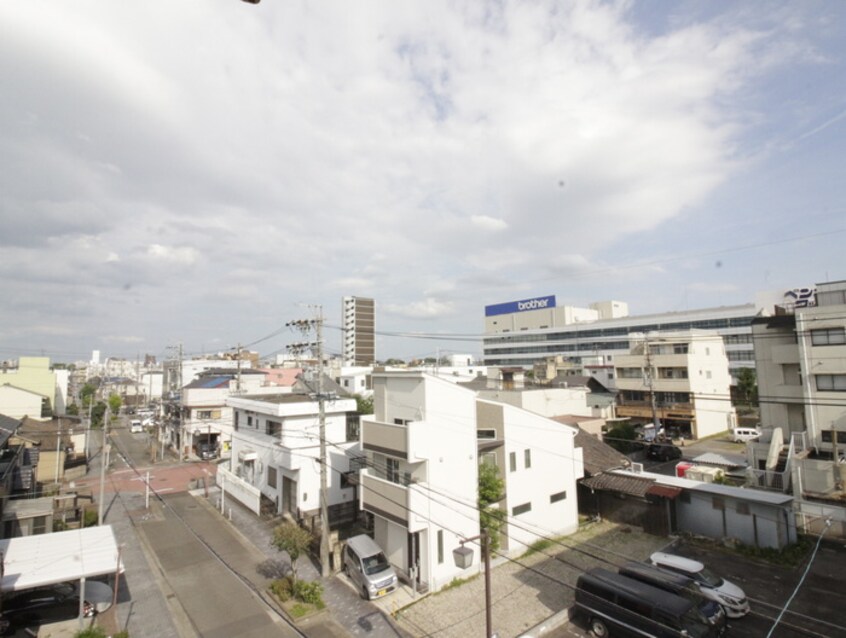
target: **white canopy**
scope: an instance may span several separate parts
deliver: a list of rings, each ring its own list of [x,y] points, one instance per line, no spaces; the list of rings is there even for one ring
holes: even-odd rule
[[[122,562],[118,565],[120,559],[118,546],[111,525],[0,540],[0,550],[3,554],[3,575],[0,588],[3,592],[24,590],[64,582],[72,581],[115,573],[119,569],[121,573],[125,570]]]

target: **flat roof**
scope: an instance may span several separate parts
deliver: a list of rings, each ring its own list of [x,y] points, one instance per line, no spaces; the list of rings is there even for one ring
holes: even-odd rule
[[[0,584],[0,589],[4,592],[25,590],[65,582],[111,574],[124,571],[113,529],[110,525],[0,540],[0,550],[3,554],[4,575]]]
[[[649,472],[634,472],[623,470],[612,470],[613,474],[632,475],[655,480],[658,484],[687,489],[694,489],[698,491],[770,505],[786,505],[793,501],[793,495],[779,492],[774,492],[749,488],[744,488],[710,483]]]

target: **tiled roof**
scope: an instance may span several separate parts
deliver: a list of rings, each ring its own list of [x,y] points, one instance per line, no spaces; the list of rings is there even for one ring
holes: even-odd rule
[[[653,485],[654,481],[650,479],[646,479],[633,476],[624,476],[617,474],[601,474],[583,480],[582,484],[590,489],[616,492],[638,497],[645,498],[650,489]]]
[[[579,427],[575,437],[574,446],[583,449],[584,468],[586,475],[595,476],[613,468],[627,467],[631,464],[628,458],[610,446]],[[559,421],[558,416],[554,420]]]

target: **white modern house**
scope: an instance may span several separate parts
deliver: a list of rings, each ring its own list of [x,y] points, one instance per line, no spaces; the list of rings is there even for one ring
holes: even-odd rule
[[[291,393],[230,396],[225,403],[233,412],[232,446],[229,473],[232,483],[241,482],[252,488],[248,492],[260,495],[274,504],[276,513],[288,514],[297,521],[307,522],[320,514],[320,435],[319,404],[316,398],[307,394]],[[358,419],[355,399],[338,398],[325,401],[325,427],[328,468],[327,479],[330,522],[337,517],[357,512],[354,485],[346,479],[358,455]],[[218,471],[228,472],[222,466]]]
[[[575,429],[513,406],[478,398],[474,391],[419,371],[374,373],[374,415],[361,418],[361,445],[368,461],[360,476],[360,507],[373,516],[374,538],[400,573],[424,590],[437,591],[457,577],[462,577],[479,570],[481,554],[475,551],[473,566],[464,570],[455,565],[451,553],[465,539],[479,535],[478,486],[480,462],[494,463],[505,482],[505,498],[498,504],[507,514],[500,541],[502,553],[520,552],[540,537],[567,534],[577,529],[576,481],[582,474],[581,453],[574,448]]]
[[[723,337],[714,331],[702,330],[689,330],[677,332],[631,335],[632,346],[628,354],[616,356],[614,362],[618,393],[617,418],[628,417],[635,423],[651,423],[654,417],[667,429],[676,429],[683,437],[697,439],[726,431],[736,425],[736,414],[730,400],[731,380]]]

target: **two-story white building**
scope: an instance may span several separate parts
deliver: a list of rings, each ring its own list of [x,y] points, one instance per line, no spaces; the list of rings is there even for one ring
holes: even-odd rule
[[[313,395],[296,393],[229,396],[225,402],[233,411],[232,449],[229,470],[237,477],[260,491],[264,497],[275,504],[277,513],[291,515],[295,520],[306,521],[320,514],[320,436],[319,403]],[[325,428],[328,472],[327,477],[327,503],[329,507],[330,522],[338,516],[354,516],[357,511],[354,485],[347,480],[351,467],[358,455],[358,419],[355,400],[350,397],[325,401]]]
[[[466,576],[468,572],[455,566],[451,552],[465,539],[480,534],[478,500],[479,463],[494,463],[505,482],[505,496],[498,505],[507,513],[500,540],[502,553],[520,552],[537,539],[570,533],[577,528],[576,480],[582,476],[581,452],[573,447],[575,429],[513,406],[479,398],[474,391],[418,371],[374,373],[374,415],[361,418],[361,444],[368,461],[360,477],[360,507],[373,516],[375,539],[395,567],[409,579],[415,578],[419,588],[437,591],[457,577]],[[477,550],[471,571],[478,571],[482,555]]]
[[[616,355],[614,362],[618,393],[617,418],[628,417],[635,423],[651,423],[654,417],[668,430],[675,430],[686,438],[698,439],[728,430],[736,425],[736,414],[730,399],[731,381],[723,338],[717,332],[705,330],[678,331],[631,335],[632,346],[628,355]]]

